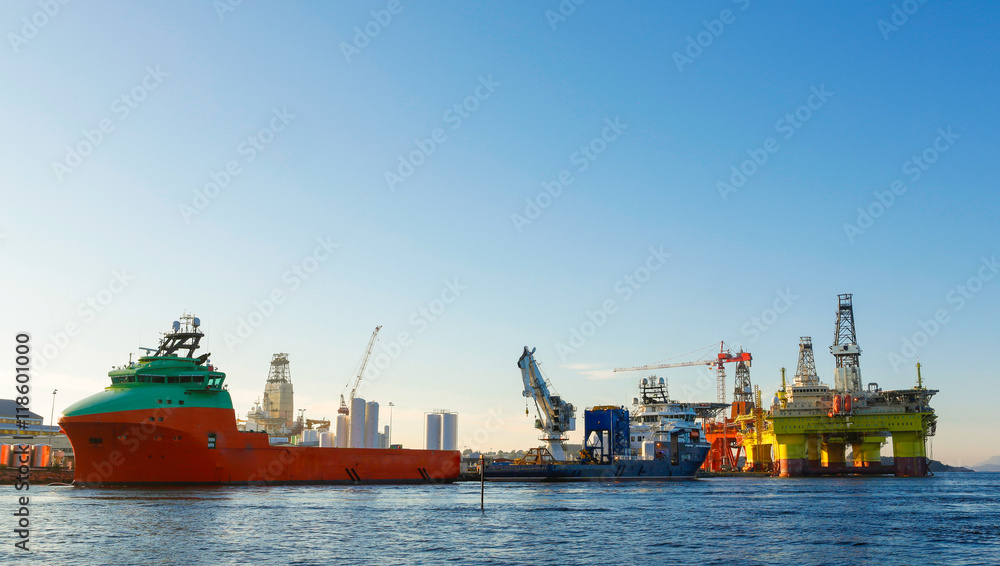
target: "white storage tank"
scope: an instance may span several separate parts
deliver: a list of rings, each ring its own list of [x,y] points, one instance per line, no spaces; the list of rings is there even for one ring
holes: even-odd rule
[[[319,446],[322,447],[332,448],[335,444],[335,437],[334,433],[330,432],[321,432],[319,435]]]
[[[440,413],[430,413],[426,415],[425,426],[426,439],[425,440],[425,448],[428,450],[441,450],[442,416]]]
[[[348,448],[350,444],[349,443],[350,433],[349,435],[350,425],[350,418],[346,415],[338,414],[336,423],[335,446],[339,448]]]
[[[442,415],[442,435],[441,450],[457,450],[458,434],[457,427],[458,414],[449,412]]]
[[[378,433],[379,404],[374,401],[367,403],[366,407],[365,430],[365,448],[378,448],[378,443],[377,437]]]
[[[366,409],[366,403],[364,399],[359,398],[355,398],[351,401],[350,416],[350,448],[365,448],[365,431]]]

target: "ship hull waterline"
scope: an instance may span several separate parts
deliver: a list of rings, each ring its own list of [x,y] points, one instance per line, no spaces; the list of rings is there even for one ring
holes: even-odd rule
[[[550,464],[493,464],[486,467],[483,480],[494,482],[586,482],[615,481],[661,481],[692,480],[696,478],[697,473],[710,449],[706,446],[694,454],[695,458],[674,464],[664,460],[624,460],[611,464],[554,463]]]
[[[74,485],[101,486],[257,484],[359,484],[448,483],[458,478],[460,455],[459,451],[307,447],[271,444],[267,433],[242,432],[235,429],[235,415],[232,409],[190,407],[173,409],[164,420],[144,409],[62,417],[60,424],[73,445],[75,460]]]

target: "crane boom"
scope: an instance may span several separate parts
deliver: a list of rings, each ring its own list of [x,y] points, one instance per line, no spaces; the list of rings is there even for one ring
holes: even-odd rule
[[[725,403],[725,372],[724,363],[745,362],[748,366],[752,359],[751,353],[740,350],[736,355],[731,354],[729,350],[725,349],[724,342],[721,342],[719,351],[715,359],[690,362],[673,363],[665,364],[653,364],[641,366],[615,368],[613,372],[630,371],[642,371],[669,368],[685,367],[702,365],[717,368],[717,390],[719,402]]]
[[[718,360],[705,360],[707,361],[688,362],[664,364],[655,364],[640,366],[618,368],[614,368],[614,372],[633,371],[642,371],[659,369],[681,367],[697,366],[699,365],[712,366],[717,364]]]
[[[535,349],[529,350],[526,345],[522,354],[518,361],[518,366],[521,370],[524,387],[523,396],[534,399],[538,416],[536,420],[535,427],[543,431],[543,435],[539,438],[549,444],[549,450],[556,461],[566,460],[564,443],[566,439],[563,433],[575,430],[575,406],[561,399],[559,395],[552,392],[541,373],[533,356]]]
[[[381,325],[376,327],[371,337],[361,361],[359,365],[359,370],[354,379],[353,386],[350,392],[349,399],[351,402],[355,398],[357,391],[364,374],[366,366],[381,327]],[[337,413],[342,414],[349,414],[348,406],[343,393],[341,395],[341,403]]]

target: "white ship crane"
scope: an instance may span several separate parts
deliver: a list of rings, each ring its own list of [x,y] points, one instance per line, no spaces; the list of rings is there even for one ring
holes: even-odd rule
[[[557,462],[566,460],[564,443],[567,439],[564,434],[575,429],[575,407],[565,401],[556,393],[552,391],[550,384],[542,375],[533,355],[536,349],[529,350],[526,345],[518,363],[524,385],[523,397],[534,399],[538,415],[534,426],[543,432],[540,439],[547,443],[549,451]]]
[[[347,403],[351,401],[355,398],[357,391],[364,374],[365,369],[381,326],[377,326],[374,331],[367,346],[366,350],[359,365],[359,369],[354,379],[353,386],[350,392],[349,399],[345,401],[343,392],[340,397],[340,407],[337,413],[346,415],[350,412]]]

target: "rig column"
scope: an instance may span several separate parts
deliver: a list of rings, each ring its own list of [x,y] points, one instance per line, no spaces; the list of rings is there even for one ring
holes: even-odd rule
[[[922,431],[892,432],[894,464],[896,469],[895,476],[924,476],[928,475],[924,438]]]
[[[882,438],[877,436],[865,436],[862,442],[852,443],[854,467],[871,467],[881,465],[881,454]]]
[[[838,439],[830,439],[822,445],[822,466],[838,468],[845,466],[845,445],[843,441]]]
[[[808,464],[806,445],[806,435],[802,434],[776,434],[777,450],[781,477],[796,477],[804,475]]]
[[[806,435],[806,444],[808,463],[808,468],[815,470],[819,468],[822,462],[821,455],[822,435]]]

